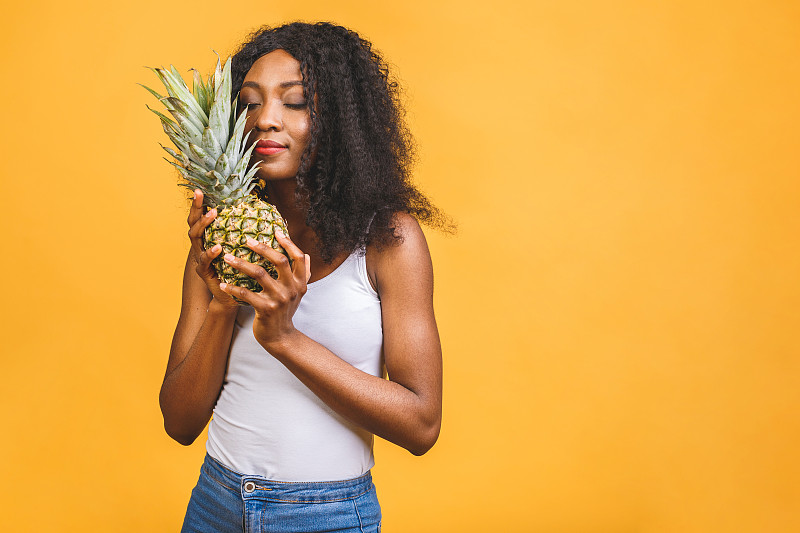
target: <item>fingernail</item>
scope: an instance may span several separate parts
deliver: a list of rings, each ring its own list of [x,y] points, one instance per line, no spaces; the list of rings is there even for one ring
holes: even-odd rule
[[[213,246],[211,250],[212,252],[216,253],[220,251],[221,251],[221,245],[217,244],[218,245]]]
[[[227,284],[223,282],[221,282],[219,286],[220,286],[220,289],[225,290],[227,286]]]
[[[284,238],[286,237],[282,230],[280,228],[276,228],[275,232],[278,237]]]
[[[232,254],[225,254],[224,256],[224,260],[227,262],[232,262],[236,259],[235,258]]]
[[[216,214],[216,210],[217,209],[213,208],[206,213],[206,217],[211,217]]]
[[[254,246],[259,244],[259,242],[252,238],[248,236],[247,238],[246,236],[246,244],[249,246]]]

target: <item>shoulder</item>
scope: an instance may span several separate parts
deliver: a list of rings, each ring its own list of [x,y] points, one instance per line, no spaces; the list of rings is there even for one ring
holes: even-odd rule
[[[409,283],[427,285],[432,283],[432,266],[430,253],[425,236],[417,220],[408,213],[398,212],[393,215],[392,224],[395,234],[400,237],[394,244],[377,247],[368,245],[366,253],[367,271],[372,285],[380,295],[390,291],[392,286],[405,285]]]

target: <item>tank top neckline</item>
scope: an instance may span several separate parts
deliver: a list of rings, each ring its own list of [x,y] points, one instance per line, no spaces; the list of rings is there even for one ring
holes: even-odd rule
[[[314,287],[318,286],[330,278],[334,277],[342,270],[344,266],[352,260],[359,252],[359,250],[356,250],[347,257],[332,271],[323,277],[313,282],[307,283],[307,288],[310,289]]]

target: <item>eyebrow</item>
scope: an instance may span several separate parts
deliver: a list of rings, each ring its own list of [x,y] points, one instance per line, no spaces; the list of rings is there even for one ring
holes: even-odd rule
[[[279,85],[280,88],[286,88],[296,86],[302,86],[303,83],[302,80],[292,80],[290,81],[281,82]],[[252,87],[257,89],[261,88],[260,84],[254,81],[247,81],[242,84],[242,88],[247,87]]]

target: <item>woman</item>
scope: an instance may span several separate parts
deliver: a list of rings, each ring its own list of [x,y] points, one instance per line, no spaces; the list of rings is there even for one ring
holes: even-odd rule
[[[296,23],[256,31],[232,58],[233,94],[239,97],[239,109],[247,108],[247,127],[259,167],[260,192],[280,210],[292,236],[277,236],[292,260],[254,241],[251,248],[277,265],[278,278],[274,280],[261,268],[228,255],[223,260],[259,281],[264,290],[260,294],[218,282],[210,262],[221,253],[220,246],[204,251],[200,238],[217,211],[202,212],[202,194],[196,190],[188,220],[191,245],[184,274],[182,307],[159,399],[168,435],[189,446],[209,422],[207,454],[186,513],[183,531],[380,531],[380,509],[371,478],[373,433],[420,456],[437,441],[441,420],[441,351],[432,303],[432,265],[425,239],[417,221],[442,226],[442,219],[435,207],[410,184],[411,139],[403,124],[396,86],[379,55],[353,31],[326,23]],[[239,307],[233,296],[251,305]]]

